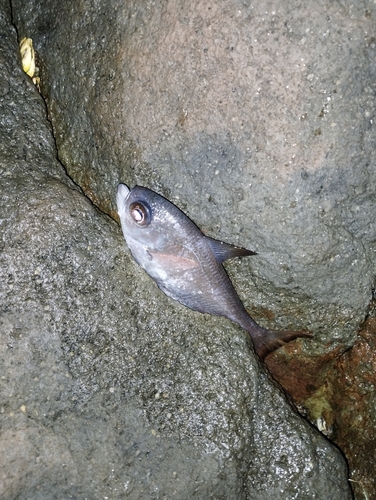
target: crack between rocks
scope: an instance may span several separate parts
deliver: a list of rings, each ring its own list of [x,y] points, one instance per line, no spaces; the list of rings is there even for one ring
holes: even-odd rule
[[[109,218],[114,221],[118,222],[106,212],[102,210],[99,206],[94,203],[92,199],[88,196],[80,185],[70,176],[66,167],[62,160],[61,160],[59,155],[59,151],[55,135],[54,134],[54,129],[52,121],[49,116],[49,112],[44,96],[39,92],[44,104],[45,110],[46,119],[49,125],[52,138],[53,139],[57,162],[61,165],[66,175],[72,183],[77,189],[90,203],[94,207],[101,213]]]
[[[14,28],[16,31],[17,35],[17,39],[19,42],[19,35],[17,27],[14,21],[14,17],[13,12],[14,11],[13,6],[12,0],[9,0],[9,1],[10,17],[11,24]]]
[[[50,130],[49,131],[53,140],[56,158],[57,162],[60,164],[63,169],[65,174],[75,187],[90,203],[93,206],[101,213],[108,217],[113,221],[118,222],[113,217],[103,210],[97,205],[93,201],[85,192],[81,186],[70,176],[66,167],[60,158],[59,151],[55,135],[52,121],[50,117],[48,107],[45,98],[39,89],[36,89],[39,95],[43,102],[45,113],[45,117],[49,125]],[[14,9],[12,0],[9,0],[10,22],[16,32],[17,39],[18,45],[20,42],[20,37],[18,28],[16,23],[14,19]]]
[[[105,212],[95,204],[92,200],[85,192],[81,186],[70,176],[66,167],[62,160],[60,158],[59,151],[56,139],[54,132],[54,129],[52,121],[49,115],[49,112],[46,101],[42,93],[39,92],[44,104],[45,112],[45,116],[50,128],[50,133],[53,140],[56,157],[57,162],[61,165],[66,175],[72,183],[77,189],[98,211],[114,220],[109,214]]]
[[[48,107],[45,98],[41,92],[37,89],[39,95],[43,102],[45,113],[45,117],[49,125],[50,130],[49,131],[53,140],[56,158],[57,162],[60,164],[63,169],[65,174],[75,187],[90,203],[93,206],[101,213],[105,215],[113,220],[117,222],[113,217],[103,210],[97,205],[93,201],[85,192],[81,186],[70,176],[66,167],[63,162],[60,158],[59,151],[55,135],[52,121],[50,117]],[[14,9],[12,0],[9,0],[10,20],[11,24],[15,30],[17,38],[17,42],[20,43],[20,38],[19,31],[17,25],[14,20]]]

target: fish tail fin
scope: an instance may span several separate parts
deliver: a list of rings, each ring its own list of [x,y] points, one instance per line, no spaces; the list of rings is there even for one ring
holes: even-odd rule
[[[264,360],[266,356],[275,350],[289,342],[297,338],[302,337],[312,337],[313,333],[307,330],[295,331],[288,330],[284,331],[276,330],[271,330],[264,328],[260,328],[262,329],[255,334],[254,330],[250,332],[256,352],[261,359]]]

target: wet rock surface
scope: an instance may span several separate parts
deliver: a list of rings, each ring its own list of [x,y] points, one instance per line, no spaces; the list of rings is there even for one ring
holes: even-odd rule
[[[2,1],[0,50],[4,82],[1,87],[0,164],[2,208],[1,212],[0,295],[1,430],[0,443],[2,499],[101,498],[162,498],[313,499],[351,499],[345,463],[339,451],[294,411],[254,358],[247,335],[224,319],[202,316],[168,300],[134,263],[124,245],[119,226],[91,203],[78,186],[70,180],[59,161],[44,102],[32,82],[21,70],[16,32],[11,22],[8,2]]]
[[[149,186],[178,204],[208,235],[257,250],[259,257],[228,266],[236,277],[243,300],[259,320],[271,327],[311,328],[317,341],[308,345],[310,354],[351,347],[358,327],[367,314],[375,272],[375,246],[374,195],[376,182],[374,164],[375,5],[343,2],[339,5],[326,2],[210,2],[128,3],[83,1],[74,5],[53,1],[13,1],[13,17],[21,36],[32,36],[41,59],[42,85],[55,133],[59,155],[69,173],[93,201],[105,211],[115,215],[113,191],[118,181]]]
[[[285,353],[273,356],[266,360],[273,375],[291,396],[298,406],[322,431],[326,435],[338,445],[345,454],[349,465],[352,488],[356,499],[372,498],[376,495],[375,468],[373,461],[369,459],[369,455],[374,448],[376,440],[375,430],[376,426],[374,406],[376,379],[375,339],[376,331],[375,302],[372,309],[373,313],[362,326],[353,347],[341,355],[304,358]]]
[[[375,464],[369,458],[376,446],[376,420],[375,407],[376,369],[376,318],[368,318],[353,348],[340,357],[324,387],[331,389],[326,391],[324,400],[329,408],[328,419],[332,420],[332,437],[347,455],[352,472],[352,485],[356,498],[373,498],[376,494]]]

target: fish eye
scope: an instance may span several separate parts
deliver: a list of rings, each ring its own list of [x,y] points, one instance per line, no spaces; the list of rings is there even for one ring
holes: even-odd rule
[[[130,214],[132,218],[137,224],[138,225],[144,227],[150,224],[151,220],[151,212],[149,206],[144,203],[139,202],[135,202],[130,205]]]

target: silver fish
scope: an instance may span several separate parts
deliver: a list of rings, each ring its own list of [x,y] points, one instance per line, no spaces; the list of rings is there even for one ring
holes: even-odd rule
[[[257,324],[246,311],[222,265],[225,260],[235,257],[254,255],[252,251],[215,240],[205,236],[200,230],[180,209],[163,197],[147,188],[136,186],[131,190],[124,184],[119,184],[117,191],[117,206],[124,237],[135,260],[155,281],[160,289],[167,295],[193,310],[214,315],[224,316],[237,323],[250,333],[257,354],[262,360],[270,353],[282,345],[298,337],[308,337],[312,334],[307,331],[279,331],[266,329]]]

